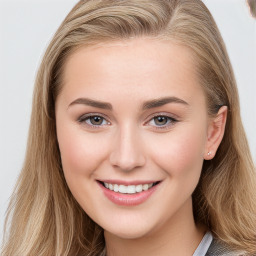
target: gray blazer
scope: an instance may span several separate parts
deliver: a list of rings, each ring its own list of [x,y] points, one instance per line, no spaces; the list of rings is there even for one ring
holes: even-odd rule
[[[201,256],[243,256],[246,254],[242,252],[236,252],[232,250],[231,250],[224,244],[215,239],[214,238],[206,254]],[[106,256],[106,252],[105,250],[98,256]]]
[[[240,252],[234,251],[229,248],[228,247],[228,246],[222,243],[215,239],[214,238],[205,256],[243,256],[246,254],[242,252]]]

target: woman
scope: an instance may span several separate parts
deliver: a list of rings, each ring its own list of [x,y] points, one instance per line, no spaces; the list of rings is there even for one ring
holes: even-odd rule
[[[226,49],[212,16],[200,0],[126,0],[92,0],[79,2],[68,15],[56,33],[46,52],[39,70],[35,86],[34,97],[26,160],[9,208],[10,230],[4,244],[3,255],[209,255],[253,255],[256,251],[256,203],[255,196],[256,186],[255,171],[241,122],[236,84]]]

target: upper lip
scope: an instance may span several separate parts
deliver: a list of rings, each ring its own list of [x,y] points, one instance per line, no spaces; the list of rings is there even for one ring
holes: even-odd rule
[[[127,185],[125,186],[132,185],[149,184],[153,183],[160,182],[160,180],[136,180],[130,181],[118,180],[108,179],[106,180],[97,180],[100,182],[113,184],[122,185]]]

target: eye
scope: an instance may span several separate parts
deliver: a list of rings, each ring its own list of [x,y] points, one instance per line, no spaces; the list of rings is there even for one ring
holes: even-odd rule
[[[150,120],[147,124],[151,126],[153,126],[157,128],[168,128],[173,125],[177,122],[179,121],[174,118],[166,115],[157,115],[155,116],[151,119]]]
[[[153,119],[154,123],[158,126],[165,125],[171,120],[168,119],[171,119],[165,116],[156,116],[158,117],[154,117]]]
[[[80,123],[84,123],[89,126],[94,127],[100,127],[105,125],[109,125],[111,123],[107,121],[103,116],[98,115],[94,115],[88,114],[90,115],[85,115],[81,116],[78,120]]]

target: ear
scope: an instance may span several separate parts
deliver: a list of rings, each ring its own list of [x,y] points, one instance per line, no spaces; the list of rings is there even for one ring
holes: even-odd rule
[[[207,132],[207,141],[205,149],[204,158],[206,160],[208,160],[213,159],[224,135],[228,109],[227,106],[222,106],[219,110],[217,114],[214,118],[210,119]]]

